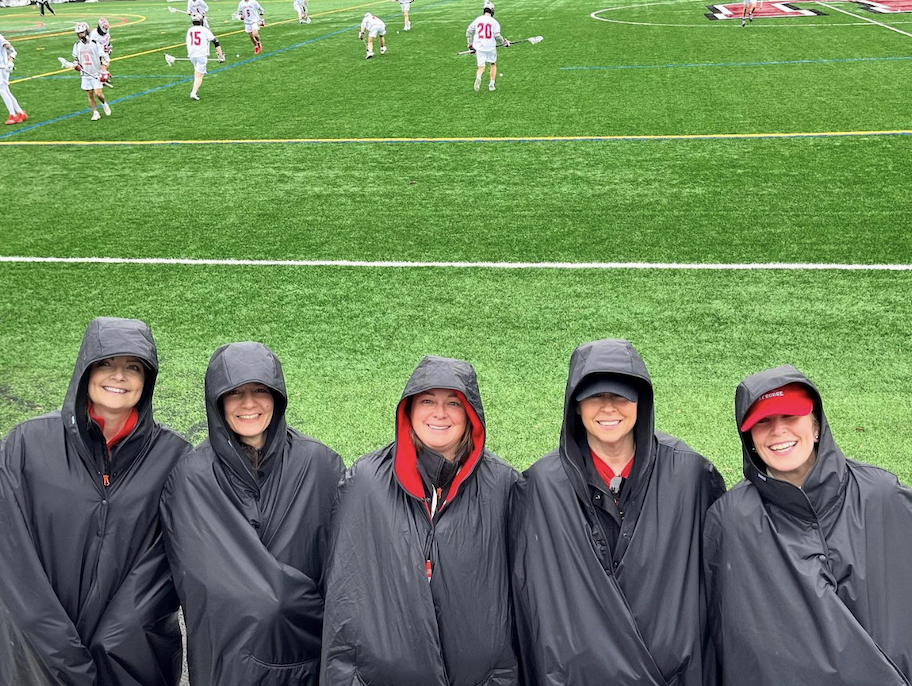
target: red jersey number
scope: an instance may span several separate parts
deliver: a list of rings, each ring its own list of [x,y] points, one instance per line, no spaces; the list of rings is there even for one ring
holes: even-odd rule
[[[492,25],[488,23],[482,23],[478,25],[478,38],[488,39],[492,38]]]
[[[197,31],[192,33],[192,45],[196,46],[200,46],[202,43],[201,36],[199,31]]]

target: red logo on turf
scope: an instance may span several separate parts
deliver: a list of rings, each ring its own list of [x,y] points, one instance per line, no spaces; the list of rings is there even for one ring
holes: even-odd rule
[[[869,11],[882,14],[912,12],[912,0],[881,0],[876,2],[872,0],[854,0],[859,4]]]
[[[801,9],[788,2],[763,2],[762,8],[758,1],[754,8],[753,18],[772,18],[821,16],[826,13],[812,9]],[[719,4],[706,6],[711,12],[704,15],[711,20],[740,19],[743,13],[743,3],[737,3]],[[899,2],[906,2],[912,4],[912,0],[895,0]],[[894,0],[886,0],[890,3]]]

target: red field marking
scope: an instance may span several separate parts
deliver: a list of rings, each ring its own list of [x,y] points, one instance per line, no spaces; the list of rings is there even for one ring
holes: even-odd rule
[[[43,29],[46,25],[45,22],[32,19],[26,19],[17,23],[25,24],[25,28],[6,28],[8,22],[4,21],[4,34],[8,35],[20,33],[31,32]],[[14,17],[6,17],[3,19],[14,19]],[[9,22],[13,24],[17,22]]]
[[[788,18],[821,16],[826,14],[818,10],[797,8],[794,4],[786,2],[765,2],[761,8],[759,1],[755,6],[753,14],[754,18]],[[706,6],[711,12],[704,15],[711,20],[741,19],[744,5],[740,2],[711,5]],[[901,0],[908,2],[912,2],[912,0]]]
[[[878,1],[868,0],[855,0],[856,3],[871,12],[882,14],[886,14],[912,12],[912,0],[882,0]]]
[[[66,19],[73,24],[77,21],[86,21],[93,29],[100,16],[107,16],[109,23],[112,27],[120,27],[128,25],[134,25],[146,21],[146,17],[138,14],[126,15],[113,15],[113,20],[101,10],[97,14],[93,12],[90,16],[83,12],[78,15],[67,15]],[[17,31],[23,34],[27,33],[31,35],[22,35],[10,39],[11,42],[20,42],[73,34],[72,28],[62,31],[56,31],[48,33],[35,33],[35,27]],[[38,30],[47,25],[43,22],[37,23],[33,21]],[[16,33],[14,30],[7,33]]]

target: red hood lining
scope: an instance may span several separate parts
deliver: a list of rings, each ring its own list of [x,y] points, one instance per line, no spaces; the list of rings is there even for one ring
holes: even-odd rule
[[[399,402],[397,409],[396,436],[394,463],[395,472],[401,484],[409,494],[424,501],[424,489],[421,476],[418,470],[416,449],[411,437],[411,421],[404,410],[408,397]],[[485,435],[484,428],[474,408],[466,399],[463,393],[456,389],[452,389],[463,404],[472,429],[473,451],[459,468],[452,482],[446,499],[441,507],[455,498],[460,486],[472,472],[482,453]]]

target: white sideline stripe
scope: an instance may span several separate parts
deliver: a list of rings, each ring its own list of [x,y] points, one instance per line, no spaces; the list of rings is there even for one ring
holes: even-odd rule
[[[817,4],[835,10],[853,17],[888,29],[908,37],[912,38],[912,33],[908,33],[890,25],[882,23],[877,21],[848,11],[840,8],[829,2],[817,2]],[[844,0],[836,0],[839,1],[846,1]]]
[[[239,266],[320,267],[418,268],[502,269],[616,270],[629,269],[664,270],[826,270],[849,271],[912,271],[912,264],[776,263],[672,263],[626,262],[510,262],[378,261],[340,260],[244,260],[222,259],[78,257],[52,257],[0,256],[0,262],[13,263],[129,264],[138,265]]]

